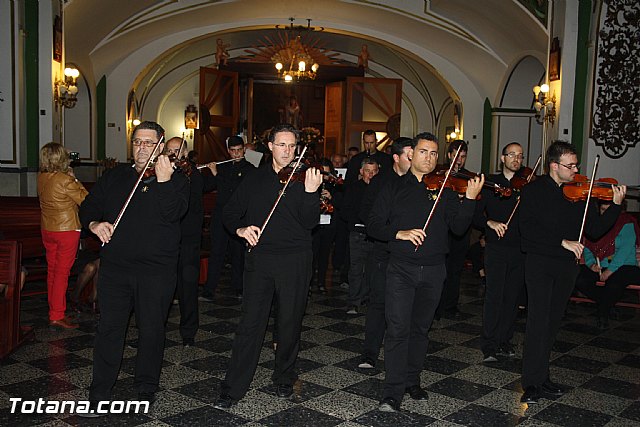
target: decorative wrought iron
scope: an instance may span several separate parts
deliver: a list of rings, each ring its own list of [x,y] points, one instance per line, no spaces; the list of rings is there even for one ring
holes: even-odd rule
[[[596,63],[596,81],[593,98],[591,137],[597,146],[601,146],[605,155],[611,158],[620,158],[640,140],[640,5],[637,0],[608,0],[602,4],[603,9],[598,44],[598,55]]]

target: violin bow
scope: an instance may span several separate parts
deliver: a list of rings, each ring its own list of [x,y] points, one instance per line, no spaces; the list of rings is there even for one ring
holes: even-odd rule
[[[304,148],[284,185],[280,191],[277,199],[276,200],[269,213],[260,229],[260,232],[258,236],[258,240],[254,246],[249,246],[248,252],[257,245],[262,234],[285,192],[288,186],[291,181],[294,174],[297,170],[306,152],[308,145],[305,145]]]
[[[114,233],[135,192],[146,171],[147,171],[160,145],[164,140],[164,135],[162,135],[159,141],[155,146],[153,151],[149,157],[143,169],[140,173],[137,180],[127,198],[116,219],[113,225],[113,233]],[[105,242],[101,245],[104,246]]]
[[[595,179],[595,175],[597,170],[598,165],[600,156],[596,155],[590,183],[585,206],[583,214],[582,222],[579,235],[578,242],[581,243],[583,238],[584,229],[588,208]],[[579,262],[579,259],[575,260]]]
[[[542,156],[540,155],[537,160],[533,169],[532,170],[531,174],[527,177],[527,183],[529,183],[534,175],[541,162]],[[519,205],[520,201],[520,195],[518,195],[517,201],[505,225],[508,227]],[[497,238],[500,239],[500,237]]]
[[[427,229],[433,216],[435,209],[439,203],[440,200],[447,181],[451,173],[459,154],[462,145],[460,145],[456,152],[455,156],[452,160],[449,168],[444,179],[441,187],[435,200],[431,210],[427,219],[422,229],[425,234]],[[416,252],[420,245],[415,245],[414,253]]]

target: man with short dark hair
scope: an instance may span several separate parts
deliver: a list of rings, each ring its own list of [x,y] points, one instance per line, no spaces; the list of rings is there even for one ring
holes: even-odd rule
[[[385,296],[386,274],[389,258],[387,242],[375,240],[372,252],[367,263],[367,267],[365,272],[367,276],[366,281],[370,288],[365,324],[365,336],[361,360],[358,367],[364,369],[372,369],[376,364],[386,329],[385,322],[385,307],[384,302]],[[383,188],[407,173],[411,165],[409,154],[412,150],[412,138],[401,137],[396,139],[391,146],[392,156],[394,163],[391,169],[385,173],[378,174],[372,178],[370,183],[366,188],[361,205],[359,216],[367,227],[370,215],[375,200]]]
[[[380,171],[386,172],[392,165],[392,161],[391,156],[383,152],[377,150],[378,141],[377,140],[375,130],[369,129],[364,131],[362,138],[362,142],[364,149],[363,151],[353,156],[349,161],[347,167],[347,172],[345,178],[345,184],[349,184],[358,180],[362,162],[365,158],[372,158],[378,165]]]
[[[293,162],[299,135],[297,129],[284,123],[273,128],[268,145],[273,154],[271,163],[262,166],[241,183],[225,207],[223,217],[224,226],[246,241],[252,249],[245,257],[242,316],[235,335],[230,362],[215,407],[221,409],[228,409],[246,394],[253,378],[263,343],[273,298],[275,297],[278,310],[276,322],[278,329],[278,342],[272,379],[276,387],[276,395],[281,398],[289,398],[293,393],[293,384],[297,377],[295,365],[300,344],[301,326],[307,299],[311,275],[312,253],[311,231],[319,221],[320,211],[318,192],[323,177],[317,169],[311,168],[305,172],[304,183],[296,181],[290,182],[263,231],[260,227],[272,209],[283,186],[279,173]]]
[[[428,190],[422,181],[423,177],[435,170],[438,157],[438,141],[432,134],[424,133],[416,136],[413,141],[414,149],[410,152],[411,164],[409,172],[385,187],[377,197],[368,221],[368,233],[376,239],[389,242],[390,257],[387,273],[385,304],[385,314],[387,326],[385,341],[385,378],[382,401],[379,410],[387,412],[398,411],[405,392],[414,400],[428,400],[427,392],[420,387],[420,374],[424,366],[428,343],[428,333],[439,300],[446,274],[445,260],[448,249],[448,230],[458,233],[464,233],[471,223],[475,205],[475,198],[480,193],[485,177],[469,180],[464,200],[459,203],[458,196],[449,189],[445,189],[425,233],[423,227],[435,202],[437,191]]]
[[[486,240],[484,255],[486,282],[483,312],[482,339],[482,349],[485,362],[498,362],[497,356],[514,357],[515,352],[511,343],[517,312],[517,300],[524,287],[524,256],[520,248],[520,234],[518,228],[518,211],[516,211],[509,225],[506,225],[518,201],[518,193],[507,197],[485,187],[477,204],[474,222],[478,228],[485,230]],[[521,170],[524,157],[521,145],[515,141],[503,147],[501,159],[503,167],[500,173],[489,176],[489,180],[506,188],[510,187],[511,179]]]
[[[203,287],[201,300],[212,301],[219,281],[227,250],[229,251],[229,261],[231,265],[231,284],[237,297],[241,297],[243,289],[243,271],[245,246],[244,241],[234,234],[230,234],[223,226],[223,210],[234,192],[245,178],[250,174],[255,171],[255,167],[244,158],[245,151],[242,137],[232,136],[227,139],[227,152],[233,161],[221,164],[209,163],[209,168],[213,176],[214,186],[217,191],[215,207],[212,213],[210,227],[211,250],[208,263],[208,271],[207,280]]]
[[[577,260],[581,258],[584,247],[580,240],[580,232],[586,201],[571,202],[564,197],[563,186],[573,181],[579,168],[577,152],[574,146],[564,141],[554,141],[547,150],[545,168],[548,172],[525,186],[522,191],[519,209],[520,220],[519,224],[522,237],[522,248],[525,253],[525,280],[528,297],[526,329],[522,364],[522,377],[521,382],[524,392],[521,398],[521,403],[534,404],[542,397],[551,396],[555,397],[564,395],[564,389],[549,378],[549,358],[569,298],[579,271]],[[613,204],[601,217],[594,202],[589,204],[583,232],[590,238],[597,239],[613,226],[621,210],[620,206],[626,194],[626,186],[613,186]]]
[[[133,196],[116,229],[113,224],[158,143],[162,145],[155,151],[162,154],[164,130],[158,123],[145,121],[136,127],[132,135],[134,165],[121,165],[109,170],[98,180],[80,207],[81,224],[96,235],[103,243],[99,276],[98,298],[101,314],[95,338],[93,362],[93,378],[89,390],[89,399],[94,406],[99,401],[110,401],[112,388],[118,376],[130,314],[134,309],[139,333],[134,385],[138,393],[138,399],[153,402],[158,388],[165,342],[165,324],[176,286],[178,253],[181,235],[180,220],[187,211],[189,194],[188,181],[184,174],[175,172],[167,155],[158,156],[155,166],[155,175],[142,180],[135,189]]]

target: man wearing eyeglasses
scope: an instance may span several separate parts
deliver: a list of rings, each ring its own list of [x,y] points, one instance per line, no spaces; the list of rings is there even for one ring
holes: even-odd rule
[[[581,257],[584,247],[579,240],[582,220],[586,202],[570,202],[564,197],[562,186],[573,181],[579,168],[577,153],[573,145],[563,141],[555,141],[547,149],[545,166],[548,173],[523,187],[519,209],[520,219],[519,224],[522,237],[522,248],[525,253],[525,279],[528,296],[527,321],[524,346],[521,383],[524,392],[521,398],[521,403],[534,404],[542,397],[555,397],[564,395],[563,387],[552,382],[549,376],[549,356],[579,270],[577,260]],[[584,231],[592,239],[597,239],[613,226],[621,210],[621,205],[626,193],[626,186],[613,186],[613,204],[601,217],[595,203],[589,203]]]
[[[110,400],[112,388],[118,376],[130,314],[134,309],[139,335],[134,384],[139,400],[154,402],[159,383],[165,340],[165,324],[176,285],[176,273],[181,233],[180,220],[188,209],[188,182],[183,174],[175,173],[167,155],[159,155],[155,164],[155,177],[145,179],[136,186],[138,178],[158,144],[156,153],[162,153],[164,129],[158,123],[146,121],[135,127],[132,135],[133,165],[121,165],[109,170],[98,180],[81,206],[79,213],[82,225],[96,235],[103,243],[98,293],[101,315],[96,334],[93,359],[93,379],[89,389],[89,399],[93,407],[100,401]],[[132,190],[132,197],[116,229],[114,223]],[[94,412],[85,416],[100,416]]]
[[[514,194],[509,197],[505,197],[486,187],[482,192],[482,198],[477,202],[474,220],[474,226],[485,230],[486,240],[484,263],[486,282],[483,311],[482,340],[483,362],[498,362],[497,356],[514,357],[515,352],[510,341],[513,335],[517,311],[517,299],[524,287],[524,255],[521,251],[517,211],[508,226],[507,224],[517,202],[518,195]],[[512,141],[503,148],[501,158],[503,167],[500,173],[489,176],[488,180],[506,188],[510,187],[510,181],[522,168],[524,158],[521,144]]]
[[[243,180],[223,210],[223,223],[227,229],[246,241],[252,250],[245,255],[242,316],[235,335],[230,362],[215,407],[219,409],[228,409],[236,402],[244,397],[250,386],[257,366],[274,297],[278,308],[276,322],[278,329],[278,342],[272,379],[275,385],[277,398],[287,399],[293,394],[293,384],[297,378],[295,364],[299,349],[301,326],[306,304],[312,271],[312,239],[311,232],[320,220],[320,206],[317,191],[323,181],[320,171],[312,167],[305,172],[303,183],[292,180],[274,210],[274,204],[284,186],[278,174],[293,161],[299,136],[298,131],[287,123],[272,128],[268,145],[272,153],[272,161],[264,165]],[[268,226],[260,229],[272,211]]]

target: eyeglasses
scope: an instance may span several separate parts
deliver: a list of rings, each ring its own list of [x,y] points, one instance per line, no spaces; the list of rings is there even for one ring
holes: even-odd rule
[[[574,169],[574,167],[577,171],[580,167],[580,164],[575,164],[573,163],[566,165],[559,162],[555,162],[562,166],[570,170]]]
[[[144,147],[151,148],[158,144],[154,141],[153,140],[145,139],[146,140],[136,138],[132,140],[132,144],[135,146],[139,146],[143,145]]]
[[[513,160],[514,159],[522,160],[526,157],[522,154],[517,154],[514,152],[510,152],[505,155],[505,156],[509,157],[508,158]]]

